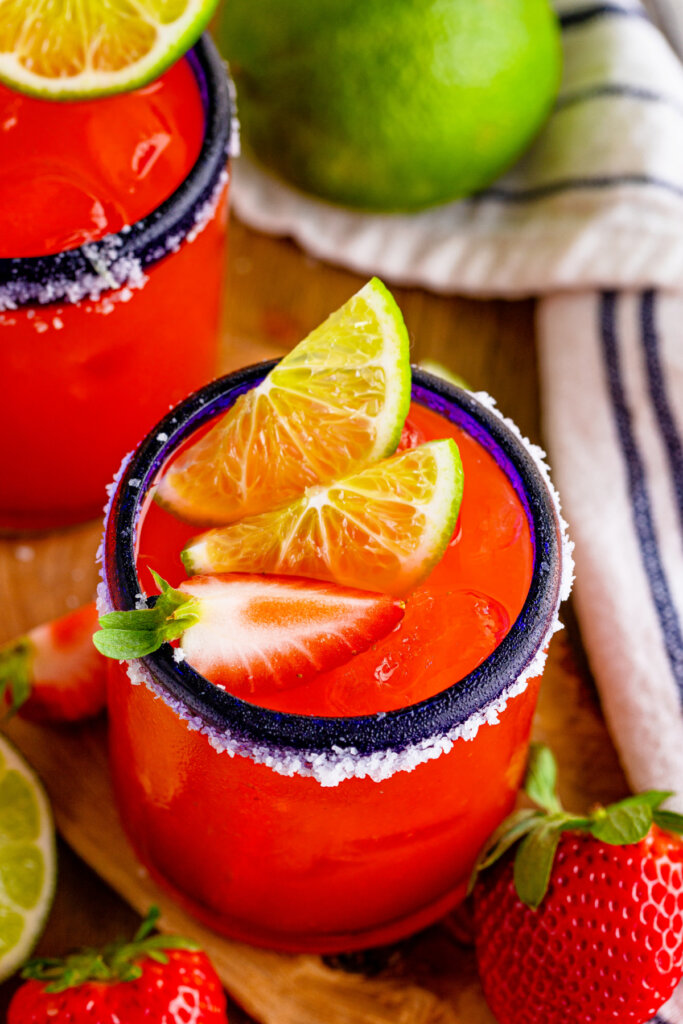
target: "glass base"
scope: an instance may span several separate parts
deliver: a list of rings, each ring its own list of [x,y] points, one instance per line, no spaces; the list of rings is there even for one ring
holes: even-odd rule
[[[282,953],[330,955],[347,953],[395,944],[434,924],[463,902],[466,898],[468,879],[464,880],[442,897],[416,912],[400,918],[380,923],[375,928],[337,933],[287,934],[268,930],[217,914],[209,908],[190,899],[178,890],[152,867],[142,861],[151,878],[165,891],[191,916],[215,932],[232,940]],[[140,859],[140,854],[136,849],[136,856]]]

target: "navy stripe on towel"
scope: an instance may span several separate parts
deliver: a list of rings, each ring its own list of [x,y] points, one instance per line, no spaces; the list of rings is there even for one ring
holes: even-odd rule
[[[566,109],[582,103],[607,97],[612,97],[636,100],[642,102],[660,103],[683,115],[683,107],[669,97],[645,88],[623,84],[611,83],[606,83],[586,87],[575,92],[566,94],[558,99],[554,109],[558,111]]]
[[[683,187],[667,181],[643,175],[631,174],[589,178],[570,178],[519,190],[512,190],[495,187],[484,190],[474,197],[475,202],[479,198],[494,199],[512,203],[531,201],[555,195],[564,191],[602,189],[626,185],[646,186],[661,189],[683,198]]]
[[[615,423],[623,457],[631,500],[633,522],[640,549],[642,563],[646,574],[653,603],[659,622],[666,652],[675,681],[683,701],[683,637],[677,611],[673,602],[657,541],[644,463],[638,448],[623,382],[616,326],[616,310],[617,298],[614,292],[602,293],[600,307],[600,331],[607,381]]]
[[[669,397],[666,380],[663,372],[659,348],[659,338],[656,321],[656,297],[654,291],[650,290],[643,294],[641,302],[641,328],[646,371],[650,396],[661,435],[663,439],[676,498],[680,523],[683,531],[683,443]]]
[[[570,11],[559,15],[559,21],[562,29],[570,28],[576,25],[580,25],[599,17],[610,16],[638,17],[646,20],[650,20],[644,10],[630,7],[624,7],[616,3],[602,3],[588,6],[574,11]]]

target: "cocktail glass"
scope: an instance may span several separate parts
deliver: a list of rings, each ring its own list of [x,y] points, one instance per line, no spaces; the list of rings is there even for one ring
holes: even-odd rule
[[[0,437],[0,531],[23,531],[57,527],[99,515],[105,500],[105,487],[122,456],[171,405],[215,374],[224,263],[231,117],[231,102],[225,68],[208,36],[203,37],[186,58],[192,68],[204,113],[204,135],[198,158],[182,184],[149,215],[115,234],[53,255],[0,259]],[[62,104],[54,103],[54,118],[59,118]]]
[[[111,766],[122,820],[140,859],[192,914],[216,930],[234,938],[286,951],[336,952],[395,941],[436,920],[463,899],[474,860],[484,841],[510,810],[524,771],[531,723],[548,643],[557,625],[558,606],[570,587],[571,557],[555,495],[539,457],[487,401],[416,370],[412,398],[461,427],[493,456],[513,484],[528,519],[533,549],[533,577],[522,611],[499,646],[477,669],[433,697],[394,711],[335,719],[277,712],[242,701],[215,687],[165,647],[142,660],[112,664],[109,690]],[[138,537],[151,499],[150,491],[166,460],[196,431],[261,380],[272,364],[263,364],[216,381],[183,402],[150,433],[121,471],[106,517],[100,601],[103,610],[133,609],[143,593],[136,566]]]

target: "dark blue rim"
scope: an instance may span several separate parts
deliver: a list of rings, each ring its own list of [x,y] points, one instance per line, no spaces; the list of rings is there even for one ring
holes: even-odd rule
[[[528,450],[498,416],[483,406],[469,393],[420,370],[413,369],[413,397],[463,427],[485,447],[507,473],[523,503],[529,519],[534,547],[534,566],[531,586],[521,613],[502,643],[479,668],[445,691],[415,705],[381,714],[344,718],[302,716],[265,709],[235,698],[210,683],[186,663],[175,663],[168,645],[142,660],[159,684],[206,724],[244,742],[312,752],[330,752],[333,747],[354,748],[362,755],[389,749],[399,750],[433,736],[446,734],[494,701],[519,677],[546,640],[558,605],[561,580],[561,534],[557,514],[549,490]],[[204,423],[233,404],[237,397],[257,384],[275,364],[271,362],[249,367],[209,384],[183,401],[151,431],[135,452],[113,495],[106,526],[104,556],[105,577],[114,609],[132,609],[142,589],[136,573],[134,549],[136,529],[145,495],[172,451]]]
[[[76,284],[87,275],[92,275],[94,266],[100,263],[106,266],[111,260],[112,239],[116,242],[115,258],[117,262],[136,261],[143,269],[157,262],[167,254],[171,243],[176,246],[196,224],[198,214],[214,193],[229,156],[232,110],[226,68],[209,36],[205,33],[186,57],[197,80],[205,116],[204,138],[198,157],[188,176],[167,199],[147,216],[123,231],[77,248],[45,256],[0,259],[0,287],[7,291],[17,307],[39,303],[46,284],[57,281],[61,286]],[[59,303],[69,302],[68,298],[58,298]]]

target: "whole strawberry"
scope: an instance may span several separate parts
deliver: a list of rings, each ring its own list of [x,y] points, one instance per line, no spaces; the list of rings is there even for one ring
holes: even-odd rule
[[[6,1024],[227,1024],[225,997],[219,979],[206,955],[191,941],[176,936],[150,935],[159,913],[153,908],[131,943],[111,945],[102,950],[84,950],[61,960],[36,960],[29,963],[21,974],[30,979],[16,991],[9,1008]]]
[[[555,793],[556,767],[548,749],[533,746],[525,785],[528,795],[544,810],[517,810],[497,831],[480,857],[474,899],[477,960],[485,996],[499,1024],[641,1024],[651,1018],[668,998],[683,975],[683,841],[672,832],[683,832],[683,816],[659,809],[670,793],[648,792],[580,817],[564,813]]]
[[[106,704],[107,662],[93,645],[93,633],[98,627],[98,616],[95,604],[91,603],[50,622],[36,627],[17,639],[0,647],[0,711],[4,706],[11,712],[19,710],[23,717],[36,721],[74,722],[99,713]]]

